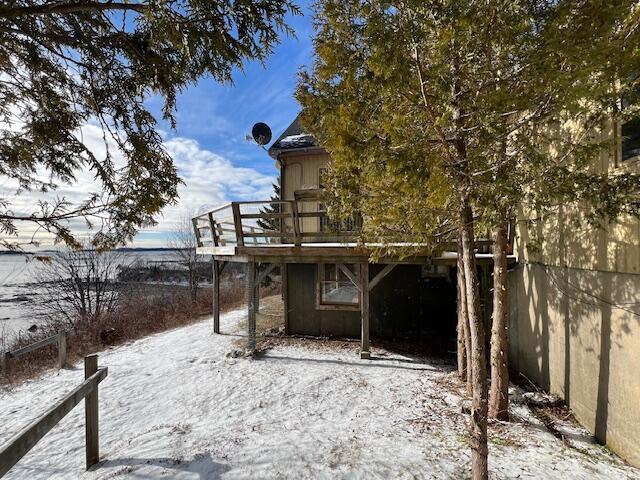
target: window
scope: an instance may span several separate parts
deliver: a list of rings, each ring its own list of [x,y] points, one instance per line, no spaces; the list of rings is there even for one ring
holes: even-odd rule
[[[342,222],[330,221],[325,204],[319,201],[318,206],[318,212],[324,214],[320,216],[319,229],[320,232],[350,232],[356,230],[356,222],[354,217],[351,217]],[[329,168],[325,167],[320,167],[319,170],[318,184],[320,189],[324,189],[325,187],[323,180],[327,174]]]
[[[640,118],[636,118],[623,124],[621,128],[622,142],[622,160],[624,161],[635,157],[640,156]]]
[[[632,158],[640,156],[640,117],[636,117],[626,122],[621,125],[622,147],[622,161],[628,160]],[[637,103],[640,92],[630,95],[632,96],[622,98],[621,105],[623,110],[638,104]],[[637,81],[637,77],[633,80]]]
[[[358,288],[344,271],[336,264],[320,264],[318,268],[318,303],[318,309],[359,309],[360,296]],[[346,264],[342,266],[356,277],[356,270],[354,265]]]

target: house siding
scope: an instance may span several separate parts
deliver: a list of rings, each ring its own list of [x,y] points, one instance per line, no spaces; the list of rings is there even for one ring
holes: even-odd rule
[[[512,369],[521,372],[538,385],[564,399],[581,423],[603,443],[634,465],[640,466],[640,307],[637,294],[640,289],[640,275],[633,274],[558,267],[541,264],[524,264],[510,272],[510,361]]]
[[[600,440],[634,465],[640,465],[640,353],[640,220],[624,217],[601,228],[589,227],[584,221],[585,210],[579,206],[560,206],[555,214],[535,223],[528,220],[537,217],[534,212],[521,208],[516,231],[516,254],[520,265],[510,275],[510,356],[511,366],[545,389],[562,397],[572,409],[579,421]],[[619,148],[617,152],[604,152],[593,166],[593,171],[613,173],[638,170],[639,159],[621,162]],[[540,249],[529,248],[535,237],[544,239]],[[611,135],[614,128],[610,125],[601,134]]]

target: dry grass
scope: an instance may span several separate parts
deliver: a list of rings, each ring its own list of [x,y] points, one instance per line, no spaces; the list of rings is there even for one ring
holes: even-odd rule
[[[259,350],[267,335],[275,333],[279,330],[283,331],[284,327],[284,308],[279,286],[277,285],[272,285],[268,287],[260,289],[260,309],[256,316],[256,326],[257,346]],[[244,349],[246,346],[246,338],[237,338],[232,344],[238,349]],[[245,317],[238,323],[238,331],[243,332],[247,332],[247,318]]]
[[[121,344],[155,333],[193,323],[212,313],[212,295],[211,288],[204,287],[199,290],[196,302],[192,302],[187,288],[177,286],[149,285],[128,285],[122,296],[117,312],[102,316],[99,320],[90,322],[78,322],[75,327],[75,335],[67,337],[67,363],[73,363],[85,356],[109,346]],[[29,378],[36,377],[44,371],[57,365],[57,345],[53,344],[18,358],[7,361],[7,375],[0,377],[0,385],[7,387]],[[221,290],[221,310],[226,311],[238,307],[243,304],[245,297],[244,281],[235,278],[223,283]],[[59,331],[60,325],[50,324],[42,327],[34,334],[15,339],[8,344],[6,349],[11,351],[52,335]]]

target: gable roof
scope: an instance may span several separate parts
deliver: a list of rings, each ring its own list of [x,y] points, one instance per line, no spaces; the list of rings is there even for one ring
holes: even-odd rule
[[[280,153],[292,150],[312,148],[316,148],[320,147],[314,136],[304,131],[300,124],[299,115],[293,121],[270,147],[268,152],[271,157],[276,158]]]

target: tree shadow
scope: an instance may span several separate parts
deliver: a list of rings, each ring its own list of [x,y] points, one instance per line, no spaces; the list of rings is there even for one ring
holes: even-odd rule
[[[447,372],[454,368],[449,365],[442,365],[426,362],[419,362],[406,359],[392,358],[394,357],[373,359],[365,361],[348,361],[339,359],[287,357],[265,353],[256,357],[256,360],[265,361],[281,361],[291,363],[301,363],[323,365],[329,364],[346,367],[358,367],[421,371]],[[410,366],[402,364],[395,364],[392,362],[405,363],[409,363],[416,366]]]
[[[212,480],[222,478],[223,474],[231,469],[228,465],[214,461],[210,452],[195,454],[191,460],[185,460],[180,458],[162,457],[141,458],[135,457],[128,457],[102,461],[96,466],[90,469],[90,471],[99,470],[106,468],[119,468],[114,475],[119,475],[122,473],[134,472],[138,468],[146,466],[157,467],[176,472],[172,475],[167,473],[168,478],[175,478],[178,472],[193,473],[198,474],[201,480]]]
[[[575,207],[561,208],[557,217],[545,219],[545,244],[542,252],[529,258],[529,263],[520,266],[517,272],[512,272],[512,286],[515,291],[514,328],[511,353],[517,358],[513,363],[536,384],[561,395],[577,416],[594,434],[599,442],[606,443],[612,435],[616,436],[616,444],[626,444],[623,450],[633,456],[640,455],[636,446],[640,440],[640,429],[634,428],[632,438],[625,432],[612,433],[612,426],[624,425],[630,412],[634,411],[628,393],[640,388],[639,377],[634,374],[640,366],[632,353],[640,327],[639,276],[632,272],[635,252],[640,246],[637,220],[623,220],[599,229],[570,221],[579,213]],[[528,241],[526,229],[520,228],[524,244]],[[535,350],[535,359],[526,356]],[[617,395],[613,404],[611,395]]]

